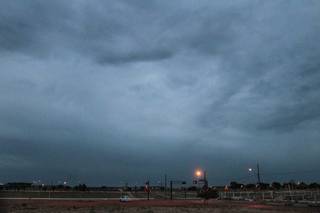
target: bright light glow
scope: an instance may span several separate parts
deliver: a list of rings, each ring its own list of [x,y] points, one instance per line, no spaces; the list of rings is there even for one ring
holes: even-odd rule
[[[196,170],[195,173],[196,176],[199,177],[202,175],[202,171],[200,170]]]
[[[251,172],[254,170],[251,168],[249,168],[248,171]]]

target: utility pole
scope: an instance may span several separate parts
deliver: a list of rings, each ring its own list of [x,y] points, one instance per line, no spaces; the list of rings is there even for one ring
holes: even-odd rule
[[[207,174],[206,169],[204,172],[204,186],[206,190],[208,187]]]
[[[172,186],[173,184],[171,180],[170,182],[170,198],[172,201],[173,198],[173,194],[172,196],[173,191]]]
[[[185,185],[186,183],[186,181],[178,180],[170,180],[170,198],[172,201],[173,197],[173,184],[180,184]]]
[[[260,172],[259,163],[257,163],[257,174],[258,184],[260,185],[261,182],[260,177]]]
[[[167,198],[167,174],[165,174],[165,189],[164,187],[165,195],[166,200]]]

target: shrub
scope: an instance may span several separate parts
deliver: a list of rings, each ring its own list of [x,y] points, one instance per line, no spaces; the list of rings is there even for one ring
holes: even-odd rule
[[[206,199],[218,198],[219,196],[219,192],[218,194],[217,190],[209,188],[208,190],[203,190],[198,193],[198,197],[200,197]]]

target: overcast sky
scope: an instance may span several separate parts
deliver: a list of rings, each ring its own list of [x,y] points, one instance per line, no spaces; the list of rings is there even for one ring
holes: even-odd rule
[[[190,183],[195,167],[207,169],[210,184],[225,184],[233,180],[248,182],[256,181],[248,173],[248,169],[260,162],[263,181],[286,180],[320,181],[320,41],[320,0],[265,1],[259,0],[224,1],[200,0],[162,1],[145,0],[111,1],[61,0],[53,1],[31,0],[26,1],[2,0],[0,7],[0,182],[40,180],[47,183],[67,180],[76,183],[120,185],[126,182],[130,184],[142,184],[148,179],[155,184],[166,173],[170,179],[184,179]]]

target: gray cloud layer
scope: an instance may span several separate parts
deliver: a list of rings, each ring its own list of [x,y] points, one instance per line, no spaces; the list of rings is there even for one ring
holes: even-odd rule
[[[208,169],[211,183],[224,184],[234,178],[247,176],[246,168],[260,161],[267,182],[273,178],[282,180],[294,178],[310,181],[319,180],[319,173],[302,173],[267,178],[267,174],[279,171],[291,171],[316,170],[319,161],[320,89],[320,44],[319,1],[313,1],[165,1],[49,1],[1,1],[0,6],[0,162],[1,173],[0,181],[41,179],[48,182],[67,178],[74,182],[80,181],[95,184],[141,183],[148,178],[157,181],[164,172],[173,177],[190,179],[194,168],[198,166]]]

